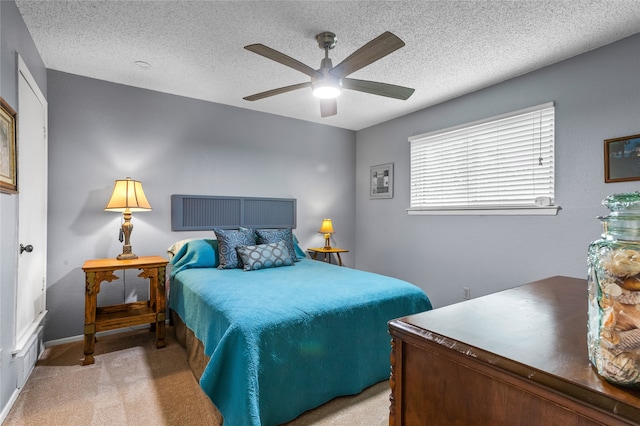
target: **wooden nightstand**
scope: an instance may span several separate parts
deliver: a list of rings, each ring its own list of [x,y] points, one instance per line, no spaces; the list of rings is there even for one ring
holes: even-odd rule
[[[128,260],[106,259],[87,260],[82,268],[85,273],[85,297],[84,358],[83,365],[94,364],[95,333],[102,331],[151,323],[156,332],[156,347],[161,348],[165,346],[165,280],[167,260],[159,256],[148,256]],[[113,271],[139,268],[142,272],[137,276],[149,279],[149,300],[110,306],[97,307],[97,295],[100,291],[100,284],[104,281],[110,282],[118,279]]]
[[[319,247],[321,248],[308,248],[307,250],[313,253],[313,259],[316,260],[318,253],[323,253],[324,256],[323,261],[327,262],[331,263],[331,254],[336,254],[339,262],[339,266],[342,266],[342,261],[339,253],[346,253],[349,251],[347,250],[333,247],[329,248]]]

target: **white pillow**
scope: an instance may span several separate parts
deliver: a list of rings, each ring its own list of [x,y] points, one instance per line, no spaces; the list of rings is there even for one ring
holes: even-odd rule
[[[183,245],[190,241],[198,239],[196,238],[188,238],[176,242],[173,244],[168,248],[167,249],[167,253],[169,257],[170,261],[180,249]]]

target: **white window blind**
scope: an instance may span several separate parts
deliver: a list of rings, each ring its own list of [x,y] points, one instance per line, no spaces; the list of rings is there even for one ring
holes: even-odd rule
[[[490,209],[520,208],[553,205],[554,196],[554,103],[549,103],[484,120],[409,138],[411,158],[410,190],[411,210]]]

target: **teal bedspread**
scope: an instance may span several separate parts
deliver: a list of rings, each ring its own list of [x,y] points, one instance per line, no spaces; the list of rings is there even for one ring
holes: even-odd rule
[[[245,272],[240,269],[222,270],[201,267],[200,256],[186,248],[179,254],[196,260],[175,262],[171,275],[169,305],[204,344],[204,349],[210,360],[200,380],[201,387],[224,416],[225,426],[246,425],[276,425],[287,421],[338,396],[360,393],[364,388],[390,377],[390,338],[387,331],[387,322],[392,319],[431,309],[430,300],[420,288],[398,279],[306,259],[292,266]]]

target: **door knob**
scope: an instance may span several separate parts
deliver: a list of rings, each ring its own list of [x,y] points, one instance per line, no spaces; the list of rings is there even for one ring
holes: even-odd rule
[[[33,251],[33,246],[31,245],[24,246],[23,244],[20,244],[20,254],[21,254],[25,251],[29,253]]]

